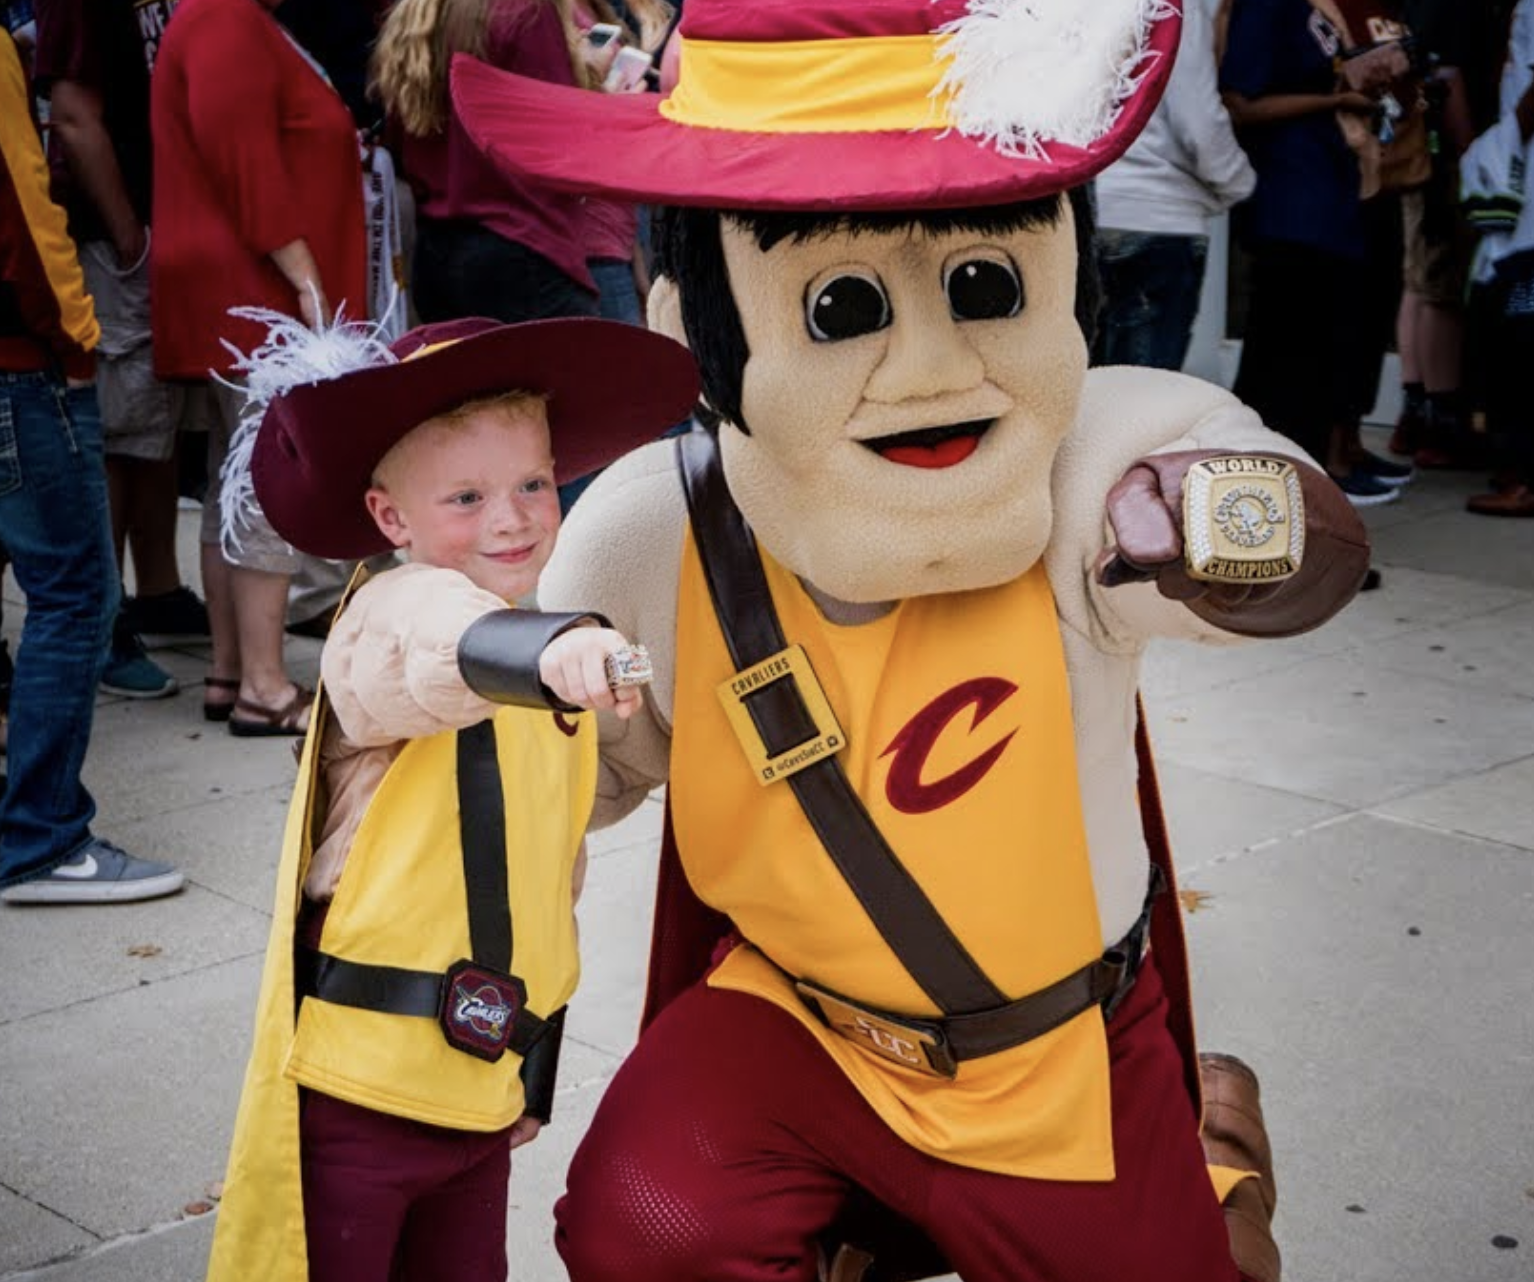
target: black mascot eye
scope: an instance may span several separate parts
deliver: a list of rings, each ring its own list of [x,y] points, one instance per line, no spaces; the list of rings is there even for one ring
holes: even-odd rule
[[[960,262],[945,274],[945,288],[952,317],[961,321],[998,319],[1016,316],[1023,308],[1023,286],[1016,269],[1011,263],[989,258],[975,258]]]
[[[859,274],[845,274],[834,277],[815,288],[807,297],[806,318],[810,335],[818,342],[844,340],[875,332],[889,325],[891,318],[889,303],[882,286],[876,278]]]

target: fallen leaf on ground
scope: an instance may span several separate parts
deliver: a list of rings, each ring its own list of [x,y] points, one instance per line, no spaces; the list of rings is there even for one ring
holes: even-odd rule
[[[1211,893],[1189,888],[1178,890],[1178,897],[1184,910],[1190,914],[1200,911],[1209,906],[1214,897]]]
[[[127,955],[140,958],[152,958],[162,954],[163,948],[156,944],[148,943],[134,945],[128,948]]]
[[[198,1216],[206,1214],[212,1210],[214,1205],[210,1202],[200,1200],[188,1203],[183,1208],[183,1214],[187,1216]]]

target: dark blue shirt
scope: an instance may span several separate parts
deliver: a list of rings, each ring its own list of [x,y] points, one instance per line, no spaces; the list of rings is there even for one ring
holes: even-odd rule
[[[1237,212],[1237,228],[1250,240],[1298,243],[1355,260],[1366,254],[1358,164],[1330,110],[1243,130],[1240,138],[1259,177],[1252,199]],[[1227,50],[1221,69],[1221,87],[1252,100],[1276,94],[1331,94],[1335,86],[1333,56],[1338,47],[1336,32],[1306,0],[1236,0],[1232,12]]]

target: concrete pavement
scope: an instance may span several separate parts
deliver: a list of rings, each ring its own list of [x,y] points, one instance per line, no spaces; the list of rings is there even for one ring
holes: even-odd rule
[[[1218,652],[1164,645],[1147,660],[1146,689],[1184,885],[1205,897],[1189,918],[1202,1042],[1246,1056],[1261,1072],[1279,1168],[1279,1231],[1289,1282],[1527,1282],[1534,1277],[1534,1017],[1527,943],[1534,934],[1534,524],[1466,517],[1461,505],[1475,478],[1421,477],[1400,504],[1369,512],[1385,584],[1312,637]],[[286,741],[235,741],[199,716],[202,648],[157,652],[188,688],[159,704],[103,699],[86,774],[100,805],[98,831],[132,850],[177,862],[191,879],[185,894],[152,904],[94,909],[0,909],[0,1281],[191,1282],[202,1277],[213,1217],[188,1213],[221,1177],[243,1066],[292,761]],[[573,1011],[555,1126],[515,1159],[510,1216],[513,1280],[555,1282],[564,1276],[549,1242],[550,1210],[571,1152],[636,1031],[661,807],[653,799],[621,827],[597,835],[582,915],[586,978]],[[295,673],[313,677],[319,645],[290,642]],[[7,583],[5,632],[14,638],[21,612]],[[183,517],[189,567],[193,521]]]

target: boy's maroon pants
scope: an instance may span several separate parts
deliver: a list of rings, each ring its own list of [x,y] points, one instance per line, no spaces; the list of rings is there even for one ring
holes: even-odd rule
[[[510,1154],[509,1130],[481,1133],[442,1128],[378,1113],[314,1091],[303,1092],[300,1121],[304,1207],[311,1282],[503,1282],[507,1279],[506,1232]]]
[[[1165,1026],[1166,998],[1150,962],[1109,1028],[1117,1178],[1110,1183],[1074,1183],[1006,1177],[937,1161],[902,1142],[870,1108],[807,1031],[781,1010],[756,997],[698,986],[679,997],[648,1029],[610,1087],[571,1166],[566,1194],[556,1208],[556,1242],[573,1282],[815,1282],[817,1238],[836,1218],[854,1184],[924,1230],[967,1282],[1238,1282],[1224,1221],[1207,1173],[1180,1054]]]

